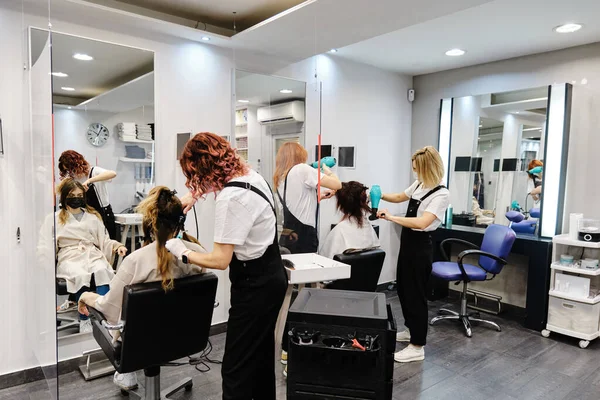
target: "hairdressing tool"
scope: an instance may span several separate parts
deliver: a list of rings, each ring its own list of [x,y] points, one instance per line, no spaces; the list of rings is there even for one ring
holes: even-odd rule
[[[381,189],[379,185],[373,185],[370,190],[371,210],[372,210],[371,215],[369,218],[369,220],[373,221],[378,219],[377,214],[377,213],[382,196]]]
[[[529,174],[536,175],[543,172],[543,168],[542,166],[538,166],[534,168],[533,168],[528,171]]]
[[[365,347],[360,344],[356,338],[352,339],[352,347],[355,348],[356,348],[362,351],[366,351]]]
[[[330,168],[334,167],[336,164],[336,159],[333,157],[330,156],[322,158],[320,163],[321,165],[325,165]],[[317,168],[319,167],[319,163],[320,162],[316,161],[311,164],[313,168]]]

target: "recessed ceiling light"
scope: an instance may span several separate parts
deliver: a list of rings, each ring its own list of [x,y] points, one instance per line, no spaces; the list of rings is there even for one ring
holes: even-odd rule
[[[73,58],[83,61],[90,61],[94,59],[93,57],[86,54],[78,53],[77,53],[73,55]]]
[[[69,110],[73,108],[71,107],[70,105],[68,108]]]
[[[514,112],[517,114],[520,114],[520,112],[518,111]]]
[[[50,74],[56,77],[68,77],[68,74],[61,72],[53,72]]]
[[[62,90],[67,91],[75,91],[75,89],[71,87],[61,87]]]
[[[482,128],[484,126],[481,124],[480,123],[479,128]]]
[[[212,39],[208,38],[210,37],[204,36],[200,39],[203,41],[209,41]]]
[[[249,103],[249,100],[238,100],[238,102],[243,103]]]
[[[448,56],[461,56],[465,54],[466,53],[464,50],[456,48],[456,49],[447,50],[445,54]]]
[[[288,89],[284,89],[280,90],[280,93],[284,94],[288,94],[292,93],[292,90]]]
[[[579,30],[583,27],[583,25],[575,23],[568,23],[554,28],[554,31],[558,33],[571,33],[575,32]]]
[[[337,53],[338,51],[338,50],[334,48],[329,51],[332,53]]]

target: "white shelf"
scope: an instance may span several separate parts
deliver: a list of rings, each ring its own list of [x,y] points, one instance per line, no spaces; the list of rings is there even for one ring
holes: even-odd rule
[[[588,304],[595,304],[600,303],[600,296],[596,296],[595,298],[584,298],[573,296],[560,292],[554,290],[550,290],[549,295],[555,297],[561,298],[566,300],[570,300],[576,302]]]
[[[246,122],[244,123],[237,124],[234,126],[239,127],[244,127],[248,125],[248,123]]]
[[[121,162],[132,163],[153,163],[154,160],[152,159],[137,159],[124,157],[120,157],[119,159]]]
[[[235,135],[236,139],[241,139],[246,138],[249,136],[246,134],[242,135],[237,135],[236,136]]]
[[[124,140],[120,138],[119,139],[120,141],[124,143],[133,143],[150,144],[154,144],[154,141],[151,140],[151,141],[135,139],[128,140]]]
[[[561,334],[580,339],[590,341],[600,337],[600,331],[593,334],[585,334],[555,326],[547,323],[546,329],[552,332]]]
[[[249,149],[247,148],[235,148],[239,151],[246,151]]]
[[[568,234],[562,234],[564,235],[553,236],[553,243],[570,246],[575,246],[580,247],[600,249],[600,242],[587,242],[578,240],[574,240],[570,238]]]
[[[579,274],[583,275],[594,276],[600,276],[600,269],[594,270],[589,270],[581,268],[577,268],[575,267],[562,265],[559,263],[553,263],[551,266],[552,269],[562,271]]]

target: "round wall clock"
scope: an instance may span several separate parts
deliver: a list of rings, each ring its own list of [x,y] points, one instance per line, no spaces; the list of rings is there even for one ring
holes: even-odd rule
[[[104,145],[107,141],[109,137],[109,132],[107,128],[103,125],[99,123],[93,123],[89,125],[86,133],[87,139],[92,146],[100,147]]]

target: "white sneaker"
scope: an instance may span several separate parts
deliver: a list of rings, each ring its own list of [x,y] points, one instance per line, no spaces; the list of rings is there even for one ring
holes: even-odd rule
[[[57,307],[57,313],[65,313],[69,311],[73,310],[77,308],[77,303],[74,302],[67,299],[61,305]]]
[[[286,351],[282,351],[281,356],[281,362],[283,365],[287,365],[288,361],[288,353]]]
[[[419,348],[410,344],[409,346],[404,349],[394,354],[394,359],[396,362],[405,363],[424,360],[424,347]]]
[[[85,320],[80,320],[79,325],[79,332],[82,333],[91,333],[93,330],[91,320],[87,319]]]
[[[403,330],[405,331],[397,332],[396,339],[397,342],[409,342],[411,337],[410,334],[411,333],[407,330]]]
[[[286,379],[288,377],[287,366],[287,364],[284,368],[283,373],[283,374]]]
[[[114,384],[124,390],[133,390],[138,387],[138,383],[137,376],[135,372],[122,374],[115,372],[113,380]]]

